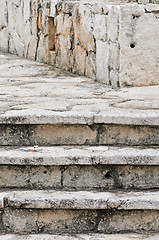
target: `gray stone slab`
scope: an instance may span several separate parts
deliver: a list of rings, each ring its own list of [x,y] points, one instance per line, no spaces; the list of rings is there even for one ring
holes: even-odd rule
[[[54,190],[46,191],[39,191],[33,190],[31,191],[17,191],[13,192],[11,196],[5,197],[4,207],[20,208],[42,209],[92,209],[90,210],[102,209],[109,210],[107,209],[124,210],[159,210],[159,191],[135,192],[122,192],[116,191],[116,192],[82,191],[73,192],[63,191],[52,191]]]
[[[159,165],[159,148],[151,148],[129,147],[119,147],[97,146],[62,146],[46,147],[36,146],[32,147],[30,146],[28,147],[0,147],[0,165],[41,165],[45,166],[52,165],[94,165],[98,164],[107,165],[105,164],[112,165],[128,165],[126,164],[135,165]]]

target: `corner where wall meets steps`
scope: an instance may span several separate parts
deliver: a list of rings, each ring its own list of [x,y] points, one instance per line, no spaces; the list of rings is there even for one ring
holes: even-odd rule
[[[31,0],[27,1],[23,0],[2,0],[1,5],[0,28],[0,50],[12,53],[42,62],[48,63],[64,70],[86,76],[113,87],[159,85],[159,46],[158,42],[159,36],[159,6],[158,1],[140,0],[136,4],[132,1],[98,1],[98,3],[94,1],[71,1]]]

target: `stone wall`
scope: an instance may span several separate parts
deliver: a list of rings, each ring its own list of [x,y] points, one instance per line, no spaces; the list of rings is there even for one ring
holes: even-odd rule
[[[141,0],[143,4],[131,3],[124,3],[112,4],[108,3],[78,2],[57,2],[49,0],[2,0],[0,20],[0,50],[6,51],[39,61],[51,64],[62,69],[95,79],[100,82],[114,86],[138,86],[159,84],[159,46],[158,42],[159,36],[159,4],[147,4],[148,0]]]

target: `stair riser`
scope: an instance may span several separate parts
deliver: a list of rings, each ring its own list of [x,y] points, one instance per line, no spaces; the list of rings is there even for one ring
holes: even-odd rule
[[[106,125],[94,125],[90,126],[86,125],[65,125],[61,126],[49,125],[0,125],[0,145],[20,146],[27,145],[25,146],[34,145],[44,146],[55,145],[121,145],[145,145],[149,146],[154,145],[159,145],[159,126],[144,126]]]
[[[0,188],[15,188],[38,189],[74,189],[78,190],[91,189],[145,189],[159,188],[159,166],[137,166],[115,165],[93,165],[87,166],[83,165],[79,166],[78,165],[66,166],[27,166],[1,165],[0,170],[1,181],[0,182]]]
[[[77,233],[98,232],[105,233],[132,232],[140,232],[153,231],[157,232],[159,228],[159,211],[150,210],[148,211],[123,211],[115,210],[116,211],[101,210],[41,210],[8,209],[1,213],[1,220],[0,227],[1,232],[12,233],[26,234],[27,233]]]

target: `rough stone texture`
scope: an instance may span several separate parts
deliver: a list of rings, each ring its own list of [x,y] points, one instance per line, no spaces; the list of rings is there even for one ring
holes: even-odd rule
[[[109,144],[112,145],[117,144],[136,145],[158,145],[159,137],[158,130],[157,128],[140,126],[141,127],[133,126],[128,126],[108,125],[104,126],[104,125],[100,127],[99,142],[100,145],[105,145]]]
[[[158,176],[159,150],[156,148],[148,148],[112,147],[104,146],[90,147],[86,146],[78,147],[71,146],[51,147],[40,147],[37,146],[33,147],[0,147],[1,181],[0,186],[4,188],[7,187],[14,187],[35,188],[39,189],[44,188],[50,189],[59,188],[84,189],[98,188],[109,189],[124,188],[141,189],[158,188]]]
[[[42,62],[48,63],[65,70],[71,72],[86,76],[116,88],[120,86],[136,86],[159,85],[158,76],[158,53],[159,49],[158,45],[159,31],[158,11],[159,9],[158,0],[138,0],[139,5],[133,1],[103,1],[96,3],[93,1],[66,2],[49,0],[45,1],[41,0],[20,0],[17,2],[13,0],[2,0],[2,11],[0,19],[0,50],[16,54]]]
[[[16,210],[6,210],[3,216],[3,218],[4,226],[7,232],[18,233],[37,233],[41,232],[42,233],[59,233],[66,232],[64,233],[70,232],[74,233],[87,232],[91,232],[95,229],[96,225],[97,212],[94,212],[86,210],[76,211],[66,210],[30,210],[28,211],[24,209],[18,209]],[[18,223],[20,222],[21,224]]]
[[[159,236],[157,234],[153,234],[154,233],[150,234],[113,234],[109,235],[103,234],[82,234],[64,235],[66,234],[58,235],[41,234],[35,235],[37,234],[31,235],[10,235],[12,234],[4,235],[0,235],[0,240],[120,240],[118,239],[127,240],[158,240]]]
[[[159,187],[159,179],[158,175],[159,167],[157,166],[123,166],[109,165],[111,166],[104,165],[100,166],[96,165],[88,166],[83,165],[77,166],[76,165],[68,166],[57,167],[47,166],[43,167],[39,166],[12,166],[1,165],[0,171],[1,177],[0,187],[4,189],[5,188],[16,188],[39,189],[73,189],[77,190],[90,189],[146,189],[156,188]]]
[[[156,166],[159,164],[159,148],[138,148],[136,147],[132,148],[128,147],[92,146],[93,147],[87,146],[78,146],[40,147],[36,146],[32,147],[31,146],[27,147],[4,147],[0,146],[0,165],[5,165],[36,166],[56,166],[79,165],[120,165]]]
[[[98,229],[99,232],[105,232],[109,233],[127,231],[133,232],[137,230],[139,232],[152,231],[158,231],[158,218],[159,212],[149,211],[123,211],[118,211],[113,213],[111,212],[104,212],[103,215],[103,219],[99,222]]]
[[[19,188],[40,189],[45,189],[49,188],[50,189],[61,188],[61,172],[59,167],[52,166],[46,167],[48,166],[37,166],[39,167],[31,166],[6,166],[6,165],[0,167],[0,172],[1,178],[0,187],[3,188]]]
[[[16,191],[8,192],[6,196],[4,194],[4,208],[9,207],[17,209],[21,208],[32,209],[91,209],[89,210],[97,209],[132,210],[159,210],[159,203],[158,199],[159,191],[151,191],[143,192],[145,191],[137,192],[124,192],[118,191],[114,192],[82,191],[71,192],[65,191],[45,190],[32,190],[30,191]]]
[[[133,7],[126,5],[128,6],[121,7],[120,39],[120,85],[138,86],[159,84],[158,78],[159,72],[159,64],[158,66],[159,57],[158,53],[159,49],[157,41],[153,41],[159,38],[159,20],[157,16],[159,8],[158,5],[155,10],[148,12],[150,13],[145,13],[148,7],[142,7],[135,5]]]
[[[0,146],[32,146],[37,145],[41,146],[62,145],[119,145],[138,146],[142,145],[146,146],[159,145],[159,127],[151,126],[135,126],[129,125],[127,126],[122,124],[116,125],[104,125],[106,124],[99,125],[95,124],[90,126],[84,125],[63,125],[59,126],[53,125],[36,125],[28,124],[16,125],[12,124],[10,125],[6,125],[2,124],[0,127]],[[14,118],[11,117],[12,122]]]
[[[154,167],[132,166],[108,166],[106,165],[98,166],[70,166],[64,168],[63,177],[63,188],[84,189],[114,189],[118,188],[123,189],[127,188],[138,189],[145,189],[159,187],[159,179],[158,175],[159,167],[155,166]]]
[[[156,211],[121,211],[117,210],[112,213],[109,211],[93,210],[95,211],[83,210],[78,211],[66,210],[34,210],[18,209],[16,210],[5,210],[3,217],[3,221],[6,232],[19,233],[24,234],[47,233],[51,234],[56,233],[79,233],[83,232],[88,233],[94,232],[109,233],[114,233],[131,231],[145,234],[148,230],[154,232],[158,231],[159,223],[158,224],[159,213]],[[98,238],[93,239],[101,239],[97,237]],[[122,221],[119,220],[122,218]]]

